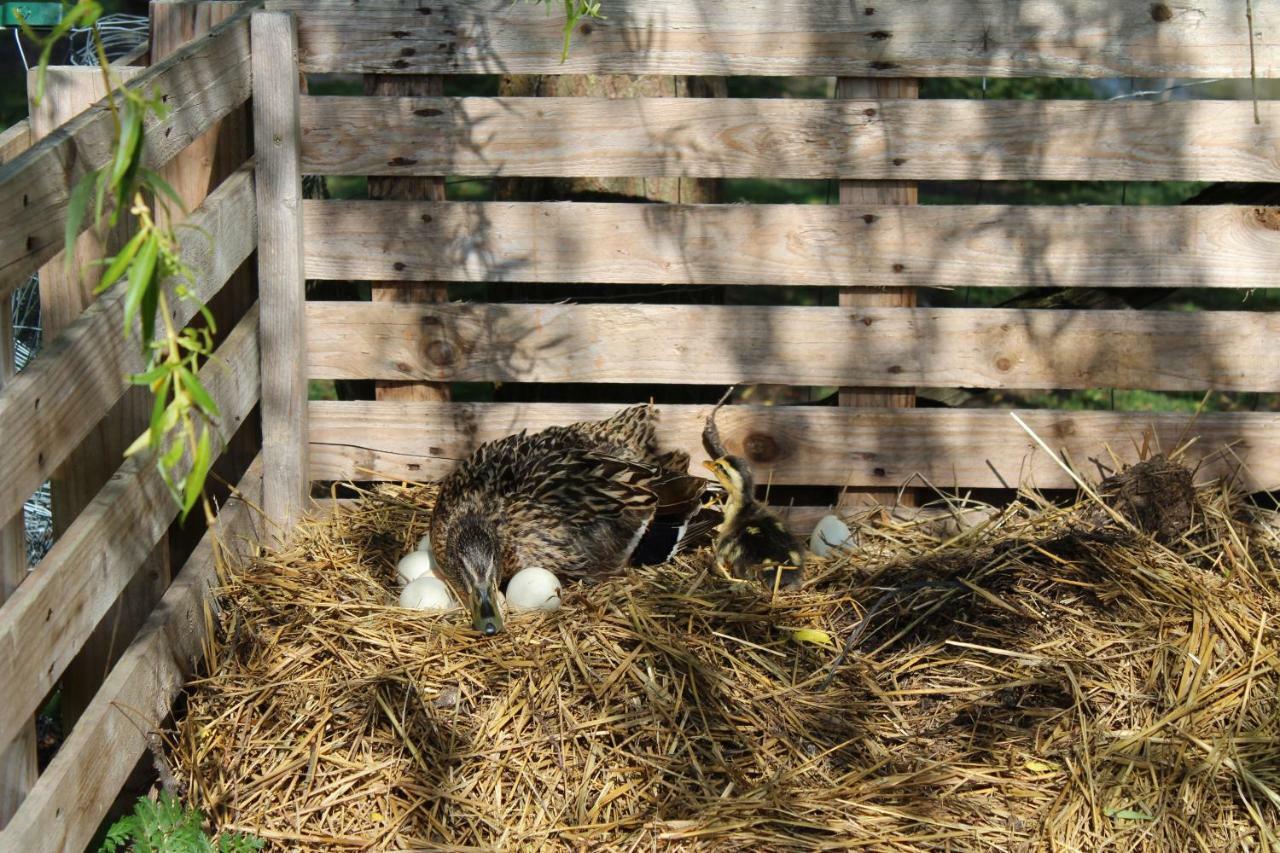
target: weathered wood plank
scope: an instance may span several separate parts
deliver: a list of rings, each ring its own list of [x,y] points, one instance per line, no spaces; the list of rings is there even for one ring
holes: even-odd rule
[[[1261,124],[1254,124],[1252,105],[1246,101],[1172,101],[1168,102],[904,100],[495,98],[306,97],[302,101],[303,171],[316,174],[633,177],[745,177],[919,180],[1137,180],[1280,181],[1280,102],[1260,101]]]
[[[914,205],[918,203],[918,190],[915,181],[839,181],[839,204],[843,206],[884,205]],[[919,94],[918,80],[912,79],[888,79],[841,77],[836,80],[835,97],[844,99],[867,98],[879,100],[890,98],[917,98]],[[838,305],[848,308],[869,307],[914,307],[917,301],[915,289],[901,286],[859,287],[845,286],[838,292]],[[908,388],[847,388],[840,388],[838,400],[840,406],[909,408],[915,405],[914,389]],[[875,504],[892,505],[898,501],[897,490],[844,490],[839,497],[842,506]],[[921,235],[908,231],[901,236],[909,242],[918,241]],[[913,502],[913,491],[902,492],[903,502]]]
[[[780,485],[813,485],[897,487],[920,475],[939,488],[1006,488],[1030,482],[1041,488],[1073,488],[1065,473],[1002,410],[850,410],[838,407],[795,406],[783,407],[727,406],[717,417],[728,449],[751,460],[759,478]],[[607,404],[436,404],[312,401],[312,477],[319,480],[434,480],[446,474],[479,444],[521,430],[607,417],[621,407]],[[1173,449],[1181,438],[1200,436],[1190,459],[1209,459],[1196,475],[1199,481],[1233,472],[1242,458],[1241,485],[1250,491],[1280,488],[1280,413],[1203,414],[1194,420],[1181,413],[1075,412],[1032,410],[1018,413],[1054,449],[1066,448],[1077,465],[1095,457],[1109,463],[1108,445],[1122,461],[1134,461],[1137,446]],[[665,445],[689,451],[696,472],[705,457],[699,439],[706,406],[663,406],[659,434]],[[1218,453],[1229,443],[1235,455]]]
[[[0,741],[0,830],[8,823],[36,781],[38,774],[36,733],[33,720],[28,720],[11,744]],[[29,567],[25,539],[24,517],[20,512],[14,519],[0,527],[0,605],[4,602],[27,576]],[[16,369],[14,346],[12,300],[6,297],[0,300],[0,391],[13,378]]]
[[[147,389],[131,387],[52,474],[50,486],[54,537],[61,536],[117,469],[124,449],[149,423],[152,402]],[[169,582],[171,572],[165,554],[157,550],[145,562],[66,671],[59,706],[64,730],[70,730],[120,653],[147,616]],[[53,339],[82,313],[94,299],[92,292],[102,268],[96,264],[113,253],[127,240],[130,225],[126,219],[105,234],[93,229],[79,235],[70,267],[64,251],[39,269],[40,320],[44,336]],[[27,72],[28,98],[33,139],[40,140],[106,96],[108,89],[97,66],[54,66],[46,69],[44,97],[37,102],[37,72]],[[128,81],[144,70],[137,67],[120,67],[113,70],[117,82]]]
[[[0,478],[0,519],[11,519],[26,498],[61,464],[126,390],[125,374],[139,370],[143,363],[134,340],[123,338],[123,286],[118,286],[98,298],[72,325],[56,338],[47,342],[37,357],[0,394],[0,447],[5,447],[5,477]],[[207,301],[255,248],[256,226],[252,165],[248,165],[221,185],[188,220],[213,238],[189,237],[182,242],[181,256],[195,274],[194,294]],[[171,306],[176,323],[184,326],[196,310],[189,300],[175,300]]]
[[[255,149],[258,167],[257,196],[259,230],[258,271],[263,322],[261,343],[263,383],[262,415],[265,512],[286,533],[307,499],[306,424],[308,386],[302,354],[305,349],[302,189],[299,162],[299,79],[295,25],[292,14],[258,11],[252,20]]]
[[[888,280],[915,287],[1273,287],[1280,264],[1280,216],[1264,208],[1228,206],[1176,207],[931,206],[907,208],[866,203],[838,207],[815,205],[685,205],[518,203],[306,201],[306,277],[314,279],[391,281],[403,279],[484,282],[841,286],[881,286]]]
[[[253,511],[261,502],[261,465],[254,463],[239,484],[236,495],[222,507],[215,527],[207,532],[168,591],[116,665],[10,825],[0,833],[0,849],[80,852],[89,844],[125,780],[147,748],[147,734],[158,729],[170,712],[172,700],[192,673],[202,653],[207,630],[206,611],[212,605],[217,565],[240,559],[236,555],[247,552],[247,541],[256,538]]]
[[[826,3],[803,0],[722,3],[679,0],[615,0],[602,8],[607,19],[579,24],[567,61],[560,63],[563,18],[557,7],[550,15],[507,0],[465,0],[436,4],[405,0],[273,0],[269,7],[299,12],[303,70],[390,73],[755,75],[1165,77],[1249,77],[1248,35],[1241,4],[1227,0],[1203,0],[1191,6],[1160,3],[1117,3],[1106,0],[953,0],[942,7],[913,0],[879,0],[873,3]],[[1280,76],[1280,42],[1263,24],[1255,48],[1259,76]]]
[[[1081,311],[1004,309],[778,307],[770,306],[461,304],[414,306],[380,303],[322,302],[308,304],[308,372],[314,378],[379,378],[469,382],[596,382],[701,384],[764,383],[877,387],[1088,388],[1268,391],[1280,390],[1280,359],[1275,358],[1274,343],[1280,333],[1280,313],[1244,312]]]
[[[0,295],[7,294],[62,248],[70,192],[88,170],[104,164],[110,155],[113,131],[112,120],[104,100],[0,169]],[[145,140],[144,161],[153,167],[165,164],[216,121],[247,100],[250,94],[248,14],[246,9],[207,35],[132,79],[130,88],[159,89],[166,97],[171,111],[166,119],[149,124]]]
[[[0,698],[0,743],[8,742],[28,719],[151,550],[177,514],[177,507],[152,459],[136,457],[125,461],[119,470],[0,610],[0,682],[11,687]],[[214,431],[215,458],[259,399],[258,315],[256,310],[249,313],[216,351],[217,359],[201,369],[201,377],[222,412]]]
[[[0,165],[6,164],[31,147],[30,119],[23,119],[0,133]]]

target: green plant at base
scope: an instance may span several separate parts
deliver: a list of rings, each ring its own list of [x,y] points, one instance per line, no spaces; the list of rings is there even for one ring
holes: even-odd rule
[[[262,839],[237,833],[222,833],[215,844],[203,830],[204,815],[197,809],[183,807],[177,799],[167,792],[162,792],[156,802],[142,796],[135,804],[133,813],[117,820],[108,830],[100,850],[106,853],[128,850],[138,853],[248,853],[264,849],[265,843]]]
[[[41,46],[35,97],[37,104],[44,95],[47,69],[55,44],[75,27],[91,27],[114,128],[112,156],[105,166],[89,171],[73,189],[69,201],[64,250],[69,269],[73,265],[75,242],[88,217],[90,228],[115,227],[123,211],[133,216],[133,235],[113,257],[107,258],[94,294],[100,294],[124,279],[124,334],[128,337],[137,327],[139,347],[145,359],[144,370],[129,377],[130,383],[149,387],[155,399],[148,429],[125,452],[126,458],[147,450],[154,455],[159,472],[185,519],[204,493],[203,488],[213,460],[213,426],[220,412],[198,376],[199,365],[212,357],[215,325],[208,308],[193,294],[194,272],[181,260],[176,230],[166,224],[174,220],[169,202],[186,212],[177,192],[155,172],[142,165],[146,117],[166,118],[169,111],[157,89],[147,93],[119,85],[112,77],[97,25],[103,10],[97,0],[77,0],[47,36],[40,36],[22,21],[23,33]],[[170,298],[193,302],[204,325],[177,328],[171,319]],[[184,458],[191,464],[184,475],[178,475]],[[158,337],[155,317],[164,318]],[[206,501],[204,507],[207,519],[213,515]]]
[[[578,22],[584,18],[605,19],[600,10],[602,0],[563,0],[566,19],[563,29],[563,43],[561,59],[562,64],[566,61],[569,51],[572,34]],[[529,0],[535,4],[545,4],[549,15],[554,0]]]

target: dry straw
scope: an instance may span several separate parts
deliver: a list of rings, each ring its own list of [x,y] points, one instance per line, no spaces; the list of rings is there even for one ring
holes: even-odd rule
[[[1221,488],[1198,491],[1192,525],[1179,540],[1159,545],[1100,514],[1093,499],[1062,509],[1031,495],[967,532],[887,519],[864,530],[858,553],[816,563],[803,591],[776,595],[716,575],[705,554],[567,591],[562,612],[511,618],[507,633],[482,641],[455,615],[429,616],[397,608],[393,565],[424,532],[432,488],[393,485],[303,524],[290,548],[229,568],[208,675],[192,684],[168,748],[177,780],[218,826],[257,833],[282,849],[868,849],[1275,850],[1280,819],[1280,582],[1277,538],[1262,514]],[[823,689],[841,646],[871,604],[898,590],[869,620],[857,646]],[[831,645],[795,640],[802,627],[829,633]]]

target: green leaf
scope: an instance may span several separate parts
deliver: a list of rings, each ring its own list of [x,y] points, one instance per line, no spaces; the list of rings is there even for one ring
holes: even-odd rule
[[[150,446],[150,429],[139,435],[123,453],[123,458],[129,458],[149,448]]]
[[[192,468],[185,479],[182,517],[183,521],[194,506],[203,490],[208,471],[212,463],[212,454],[210,438],[210,430],[206,427],[201,433],[197,446]]]
[[[183,213],[188,213],[186,205],[173,187],[156,172],[143,166],[139,171],[139,175],[145,184],[172,200]]]
[[[97,177],[95,182],[96,186],[95,208],[94,221],[97,222],[101,221],[103,215],[108,186],[108,172],[104,169],[99,169],[96,173]]]
[[[64,248],[66,269],[69,276],[74,260],[74,251],[76,242],[82,227],[89,200],[97,175],[97,169],[87,173],[75,186],[70,196],[68,204],[68,215],[64,232]]]
[[[139,143],[142,135],[142,111],[134,100],[126,98],[122,104],[120,134],[115,147],[109,182],[112,187],[117,189],[118,197],[124,198],[119,191],[122,182],[139,147]]]
[[[179,366],[179,374],[183,385],[199,408],[207,417],[214,418],[219,417],[219,410],[214,400],[195,375],[184,366]]]
[[[129,381],[133,384],[143,386],[149,386],[154,382],[162,378],[171,372],[171,366],[168,363],[160,364],[150,369],[140,373],[129,375]]]
[[[179,439],[175,439],[164,453],[160,456],[160,464],[164,469],[173,470],[181,459],[184,451],[183,442]]]
[[[119,280],[137,253],[147,235],[147,232],[140,231],[131,238],[114,257],[102,275],[97,286],[94,291],[95,295],[99,294],[110,288]]]
[[[150,232],[129,269],[128,286],[125,302],[125,334],[129,333],[134,318],[147,299],[147,289],[158,288],[158,283],[154,279],[154,273],[159,241],[158,235]],[[154,331],[154,309],[149,317],[143,316],[143,331],[142,344],[144,352],[152,337],[146,330]]]
[[[130,98],[125,100],[122,111],[120,136],[117,141],[109,184],[114,190],[118,203],[110,218],[110,222],[113,226],[118,220],[119,214],[128,207],[137,170],[140,166],[142,151],[141,142],[143,134],[143,108]]]
[[[163,422],[166,409],[167,396],[173,380],[171,375],[165,379],[159,390],[155,392],[155,398],[148,431],[149,439],[149,446],[153,449],[159,449],[160,439],[163,435]]]

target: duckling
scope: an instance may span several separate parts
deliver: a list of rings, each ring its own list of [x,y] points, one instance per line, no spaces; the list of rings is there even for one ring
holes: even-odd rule
[[[522,432],[481,446],[441,482],[431,521],[430,540],[441,578],[470,609],[474,628],[489,636],[504,629],[497,588],[523,567],[540,565],[562,578],[608,575],[623,570],[637,552],[651,550],[644,541],[651,535],[670,537],[673,529],[678,532],[699,509],[707,481],[688,474],[689,454],[679,451],[660,453],[656,438],[657,409],[648,404],[625,409],[607,420],[554,427],[532,435]]]
[[[714,548],[718,567],[733,578],[744,579],[756,576],[769,587],[792,588],[801,584],[805,557],[803,548],[796,538],[767,506],[754,497],[754,482],[749,466],[741,457],[729,455],[704,463],[719,481],[727,493],[722,523],[719,527]]]
[[[728,453],[720,437],[715,418],[718,411],[726,402],[736,386],[728,389],[707,417],[702,435],[703,447],[712,459],[704,464],[716,477],[726,492],[722,518],[714,548],[718,566],[732,577],[743,580],[757,574],[769,587],[791,588],[799,585],[803,578],[804,550],[800,543],[777,516],[754,496],[754,478],[746,460]]]

